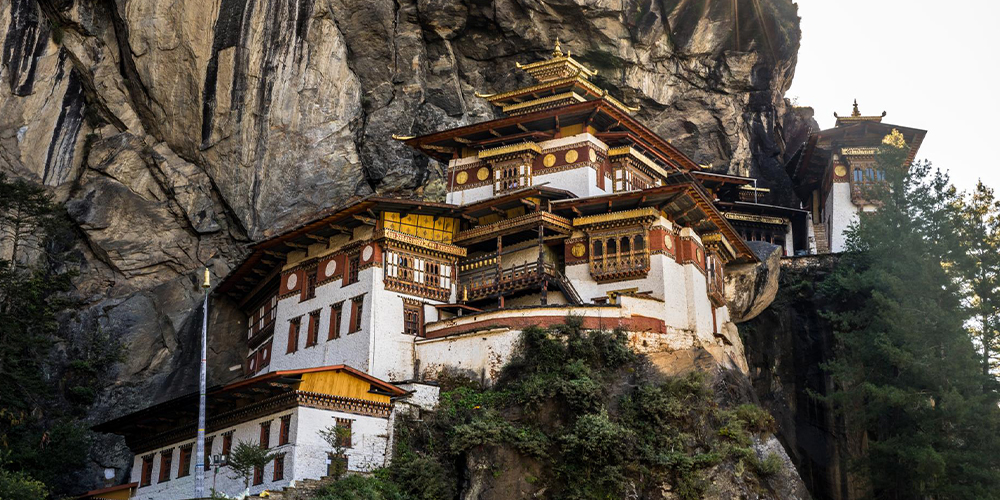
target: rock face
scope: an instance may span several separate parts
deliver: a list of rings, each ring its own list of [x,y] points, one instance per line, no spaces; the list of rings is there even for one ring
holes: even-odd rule
[[[779,292],[773,304],[755,318],[739,325],[745,344],[752,385],[760,404],[774,416],[778,425],[778,436],[796,467],[815,498],[825,500],[849,500],[865,496],[849,473],[849,463],[863,448],[863,436],[852,436],[845,423],[828,404],[813,398],[809,393],[821,395],[829,394],[834,384],[821,365],[833,358],[834,339],[833,328],[819,313],[825,306],[823,294],[814,285],[832,270],[837,256],[827,255],[782,260]]]
[[[412,135],[493,118],[496,112],[473,93],[506,90],[527,82],[513,64],[543,58],[557,38],[581,60],[599,70],[599,84],[630,104],[642,106],[637,117],[699,162],[721,172],[762,175],[778,197],[793,197],[781,165],[801,141],[803,118],[782,98],[793,76],[800,33],[793,1],[725,2],[566,0],[239,0],[154,2],[134,0],[12,0],[0,3],[0,172],[48,186],[76,225],[82,262],[76,291],[86,305],[67,329],[101,328],[130,345],[130,357],[104,395],[106,405],[94,410],[96,420],[188,391],[195,358],[200,295],[196,274],[207,263],[220,278],[240,259],[242,244],[265,236],[351,196],[374,192],[408,195],[441,178],[441,167],[390,139],[392,133]],[[218,383],[236,377],[242,328],[234,305],[219,297],[212,303],[213,359],[210,373]]]
[[[727,306],[732,319],[736,323],[741,323],[757,316],[772,303],[778,291],[782,252],[782,248],[765,242],[752,241],[747,243],[761,261],[758,263],[727,266],[725,276],[725,291]]]

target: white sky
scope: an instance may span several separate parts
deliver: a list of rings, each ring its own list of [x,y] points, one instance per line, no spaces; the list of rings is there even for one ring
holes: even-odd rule
[[[886,111],[884,122],[928,130],[927,135],[916,158],[931,160],[935,166],[950,171],[953,182],[961,189],[971,189],[978,178],[1000,191],[1000,163],[995,156],[1000,144],[996,123],[1000,115],[1000,0],[798,0],[802,37],[794,82],[786,96],[812,108],[822,130],[834,126],[833,111],[849,116],[856,97],[862,115],[874,115]]]

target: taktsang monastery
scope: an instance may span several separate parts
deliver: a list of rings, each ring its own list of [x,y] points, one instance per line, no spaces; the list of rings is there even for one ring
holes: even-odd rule
[[[894,129],[902,131],[914,154],[924,132],[880,123],[882,117],[842,117],[835,128],[814,134],[788,167],[806,208],[767,205],[767,188],[756,187],[755,179],[707,172],[631,116],[633,110],[591,82],[595,73],[557,47],[551,58],[519,67],[538,83],[502,94],[479,95],[503,111],[503,118],[418,137],[395,137],[447,166],[447,203],[368,196],[317,215],[315,219],[252,246],[250,255],[214,291],[237,299],[247,314],[245,380],[208,391],[207,455],[227,455],[239,441],[252,441],[279,454],[273,462],[253,474],[251,492],[273,490],[327,475],[330,464],[345,461],[350,471],[368,471],[386,465],[391,458],[393,423],[399,412],[432,409],[438,400],[435,379],[442,370],[454,370],[490,383],[511,355],[523,327],[561,323],[569,313],[581,317],[586,328],[623,328],[639,350],[705,349],[721,364],[741,368],[742,346],[725,304],[724,266],[757,261],[746,240],[764,240],[781,246],[788,255],[841,249],[843,229],[858,210],[854,186],[879,179],[870,169],[874,145]],[[123,435],[135,458],[125,490],[139,500],[176,500],[193,498],[197,394],[156,405],[102,424],[95,429]],[[232,495],[244,488],[224,467],[206,471],[206,487]],[[332,425],[350,429],[345,454],[334,456],[318,432]]]

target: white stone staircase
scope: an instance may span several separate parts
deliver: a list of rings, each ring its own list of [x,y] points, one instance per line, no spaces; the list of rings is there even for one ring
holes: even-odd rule
[[[816,245],[816,254],[825,254],[830,253],[829,237],[827,233],[825,224],[819,223],[813,223],[813,229]]]

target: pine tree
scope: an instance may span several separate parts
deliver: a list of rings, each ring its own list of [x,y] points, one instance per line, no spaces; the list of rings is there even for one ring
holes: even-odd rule
[[[1000,371],[1000,304],[1000,200],[996,199],[994,191],[979,181],[974,191],[963,197],[958,207],[958,241],[963,249],[951,270],[962,285],[966,299],[965,303],[973,320],[969,322],[969,329],[980,350],[980,362],[983,375],[994,376]]]
[[[945,269],[961,255],[956,224],[958,195],[945,176],[924,163],[901,169],[907,152],[899,137],[888,138],[877,155],[878,168],[886,172],[886,182],[873,185],[865,195],[879,210],[862,213],[848,232],[847,247],[832,275],[820,287],[831,299],[834,309],[828,313],[837,342],[834,360],[824,366],[831,374],[836,385],[829,399],[842,414],[851,434],[861,437],[861,456],[855,465],[857,475],[872,498],[898,499],[921,498],[1000,498],[1000,414],[995,391],[982,392],[984,379],[965,325],[967,314],[959,285]]]

